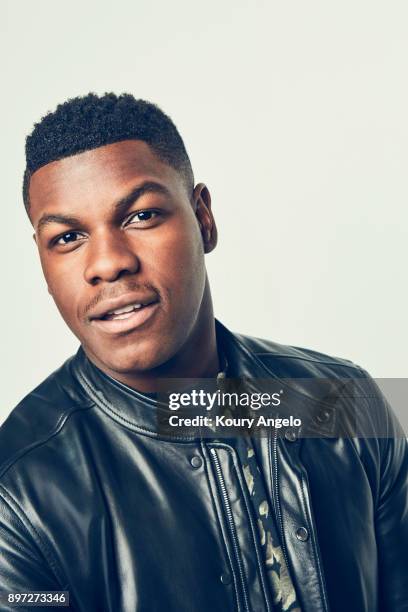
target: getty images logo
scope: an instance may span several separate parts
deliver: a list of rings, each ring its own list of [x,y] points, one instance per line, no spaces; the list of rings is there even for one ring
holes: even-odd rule
[[[280,405],[283,391],[272,393],[249,393],[223,392],[219,390],[210,393],[203,390],[193,390],[189,392],[175,393],[169,393],[169,409],[175,411],[183,407],[191,407],[191,406],[204,408],[209,411],[216,407],[235,406],[248,407],[254,410],[258,410],[263,407],[275,407]]]

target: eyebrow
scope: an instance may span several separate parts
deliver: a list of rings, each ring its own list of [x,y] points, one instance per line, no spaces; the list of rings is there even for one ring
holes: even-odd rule
[[[113,203],[113,208],[115,217],[119,217],[135,202],[146,193],[157,193],[169,196],[170,194],[169,190],[161,184],[153,181],[147,181],[142,184],[134,188],[125,196]],[[71,215],[51,214],[44,213],[40,218],[36,228],[39,235],[43,228],[47,225],[54,223],[63,224],[69,226],[79,226],[83,223],[80,218]]]

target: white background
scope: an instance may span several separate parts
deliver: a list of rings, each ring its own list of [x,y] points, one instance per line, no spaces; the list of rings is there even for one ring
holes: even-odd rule
[[[408,234],[407,193],[408,131],[407,112],[408,6],[405,1],[347,0],[223,1],[94,1],[2,1],[1,29],[2,87],[2,158],[1,213],[2,225],[1,372],[3,377],[0,421],[17,402],[77,348],[77,342],[59,316],[47,292],[21,198],[21,181],[24,168],[24,137],[43,114],[68,97],[90,92],[128,92],[157,103],[173,118],[187,145],[197,180],[208,183],[221,238],[218,247],[207,259],[217,318],[234,330],[353,359],[378,377],[408,377],[406,249]]]

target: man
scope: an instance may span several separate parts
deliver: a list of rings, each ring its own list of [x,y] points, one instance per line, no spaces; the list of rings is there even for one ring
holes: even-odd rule
[[[15,594],[68,590],[70,608],[81,611],[199,612],[204,611],[402,612],[408,610],[407,548],[408,542],[408,455],[406,442],[388,406],[366,374],[352,363],[312,352],[233,334],[215,320],[203,256],[215,248],[217,236],[208,189],[202,182],[194,186],[192,169],[182,141],[172,121],[155,106],[126,95],[90,95],[65,102],[41,120],[27,140],[24,197],[49,291],[67,324],[82,344],[77,354],[21,402],[0,430],[0,565],[2,610],[13,609]],[[324,428],[347,413],[347,397],[331,401],[306,381],[353,382],[358,391],[351,407],[354,424],[364,422],[370,432],[386,431],[385,436],[302,435],[302,428],[289,426],[282,435],[212,437],[186,433],[172,436],[158,428],[158,394],[165,379],[244,380],[278,380],[294,414],[305,414]]]

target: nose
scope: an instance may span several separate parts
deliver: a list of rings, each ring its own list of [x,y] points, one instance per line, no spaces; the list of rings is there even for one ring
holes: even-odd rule
[[[94,236],[88,243],[88,254],[84,275],[85,279],[88,283],[93,285],[103,282],[113,282],[124,275],[137,273],[140,267],[140,263],[136,254],[130,247],[125,236],[121,232],[105,234],[98,237]]]

